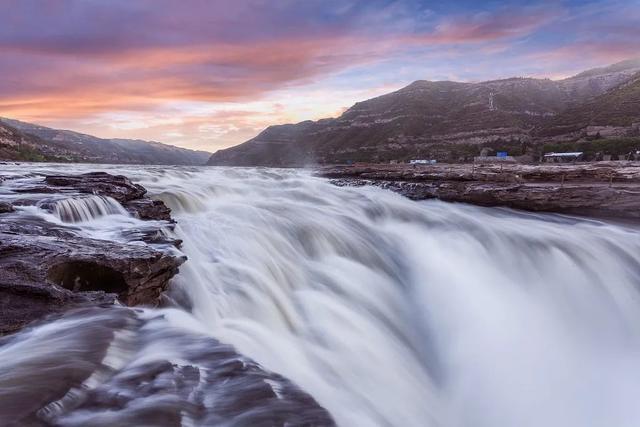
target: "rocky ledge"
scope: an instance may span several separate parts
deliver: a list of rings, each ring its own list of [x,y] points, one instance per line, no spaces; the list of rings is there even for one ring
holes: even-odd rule
[[[175,224],[166,205],[146,197],[146,190],[125,177],[103,173],[39,176],[28,173],[0,177],[0,336],[0,345],[8,361],[0,369],[0,425],[181,425],[185,419],[196,425],[293,425],[334,426],[333,418],[312,397],[284,377],[266,370],[231,347],[168,322],[163,311],[143,312],[121,306],[156,306],[164,302],[164,291],[186,258],[177,250],[181,242],[173,238],[171,231]]]
[[[35,320],[81,306],[120,303],[131,306],[136,305],[156,306],[160,303],[163,292],[186,258],[177,251],[180,241],[171,237],[169,232],[174,225],[168,208],[161,202],[146,197],[146,190],[123,176],[116,176],[105,173],[90,173],[76,176],[13,176],[2,179],[0,195],[0,335],[10,333]],[[133,217],[143,220],[135,227],[123,227],[122,233],[116,239],[108,240],[85,234],[76,221],[84,215],[100,215],[111,206],[126,210]],[[57,214],[59,222],[45,220],[47,215]]]
[[[317,175],[331,179],[334,184],[342,186],[353,186],[372,185],[394,191],[414,200],[437,199],[453,202],[462,202],[485,206],[502,206],[532,211],[541,211],[590,216],[623,218],[636,220],[640,218],[640,163],[626,162],[602,162],[595,163],[556,165],[525,165],[505,164],[473,165],[467,164],[445,165],[386,165],[336,166],[323,168],[317,171]]]
[[[163,314],[143,317],[123,307],[89,307],[69,311],[52,327],[39,322],[21,332],[0,338],[4,359],[0,371],[0,426],[86,426],[99,427],[122,426],[179,426],[186,425],[209,426],[335,426],[331,416],[311,396],[282,376],[266,370],[255,362],[237,353],[235,349],[212,338],[200,335],[171,323]],[[54,330],[43,331],[47,326]]]

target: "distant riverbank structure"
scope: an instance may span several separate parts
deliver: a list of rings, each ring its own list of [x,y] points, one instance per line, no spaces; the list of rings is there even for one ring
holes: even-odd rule
[[[571,152],[557,153],[553,152],[544,154],[543,158],[545,162],[563,163],[570,162],[574,162],[582,160],[583,156],[583,152]]]
[[[437,160],[433,159],[411,159],[413,160],[409,160],[409,164],[413,165],[422,164],[436,164],[437,162]]]
[[[493,163],[497,162],[516,163],[517,161],[513,156],[505,155],[503,156],[478,156],[474,157],[474,163]]]

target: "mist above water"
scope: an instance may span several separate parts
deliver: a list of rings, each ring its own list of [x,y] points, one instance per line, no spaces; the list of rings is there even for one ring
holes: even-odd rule
[[[430,201],[417,203],[376,188],[338,188],[303,171],[217,168],[102,167],[109,172],[126,174],[147,188],[152,196],[165,201],[178,221],[176,232],[184,242],[183,251],[189,258],[172,284],[170,295],[185,312],[167,319],[205,341],[209,335],[232,345],[267,368],[288,377],[312,395],[342,426],[563,426],[623,427],[640,425],[640,298],[640,242],[637,228],[558,216],[531,214]],[[128,226],[116,209],[73,225],[101,236],[115,236],[119,228]],[[16,361],[0,363],[0,373],[16,369]],[[43,334],[53,333],[55,323],[41,328]],[[128,352],[128,363],[134,363],[138,353]],[[56,166],[41,166],[41,170],[59,172]],[[181,348],[170,349],[174,358],[179,358]],[[78,173],[97,167],[76,166]],[[172,342],[163,341],[162,354]],[[41,346],[39,355],[53,351]]]

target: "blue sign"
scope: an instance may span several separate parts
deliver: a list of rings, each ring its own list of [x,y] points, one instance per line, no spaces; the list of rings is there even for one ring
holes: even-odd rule
[[[503,151],[499,151],[501,152],[497,152],[497,157],[500,158],[504,158],[508,156],[508,153]]]

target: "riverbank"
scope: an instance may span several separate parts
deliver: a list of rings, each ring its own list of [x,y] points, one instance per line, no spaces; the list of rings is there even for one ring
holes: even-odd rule
[[[538,165],[496,164],[477,165],[467,164],[405,165],[380,165],[330,166],[319,169],[315,174],[331,179],[334,184],[340,186],[355,186],[372,185],[394,191],[414,200],[438,199],[451,202],[461,202],[484,206],[501,206],[532,211],[562,213],[578,215],[620,218],[636,220],[640,219],[640,162],[600,162],[598,163]]]

